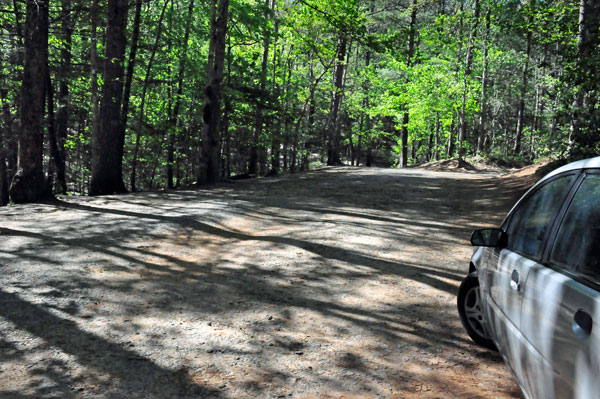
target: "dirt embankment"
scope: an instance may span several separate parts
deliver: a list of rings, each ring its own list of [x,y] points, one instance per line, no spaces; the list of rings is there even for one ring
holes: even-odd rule
[[[447,172],[413,169],[408,170],[333,168],[299,175],[226,184],[207,190],[152,193],[92,198],[65,198],[56,204],[16,206],[0,210],[0,397],[5,398],[179,398],[519,398],[519,390],[499,356],[473,345],[460,326],[455,308],[455,295],[472,251],[467,242],[473,228],[497,224],[529,182],[527,176]]]

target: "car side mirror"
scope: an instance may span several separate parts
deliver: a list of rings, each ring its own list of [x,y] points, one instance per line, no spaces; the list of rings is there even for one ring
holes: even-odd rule
[[[497,228],[489,228],[487,229],[483,229],[475,230],[472,234],[471,239],[471,243],[473,246],[492,247],[505,247],[508,241],[508,234],[501,229]]]

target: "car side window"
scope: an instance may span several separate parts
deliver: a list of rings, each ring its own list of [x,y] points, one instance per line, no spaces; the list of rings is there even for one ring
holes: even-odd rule
[[[588,280],[600,285],[600,175],[587,175],[574,197],[563,219],[550,256],[551,263],[561,266],[574,275]]]
[[[567,175],[555,179],[544,185],[533,194],[526,199],[512,215],[507,229],[508,241],[507,248],[513,251],[536,257],[538,255],[545,237],[553,218],[558,211],[566,194],[575,178],[575,175]]]

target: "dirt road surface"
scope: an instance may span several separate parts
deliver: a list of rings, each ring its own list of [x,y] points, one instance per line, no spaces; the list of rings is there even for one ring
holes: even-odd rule
[[[66,197],[54,204],[12,206],[0,210],[0,398],[521,398],[519,389],[499,355],[474,345],[460,326],[455,305],[459,281],[466,275],[472,248],[467,244],[472,229],[499,224],[514,200],[532,180],[524,173],[507,177],[494,174],[448,172],[416,169],[396,170],[339,167],[283,177],[223,184],[207,189],[88,198]]]

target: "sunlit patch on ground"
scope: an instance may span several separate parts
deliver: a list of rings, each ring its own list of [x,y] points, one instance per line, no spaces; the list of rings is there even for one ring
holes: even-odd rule
[[[461,328],[455,308],[455,295],[461,278],[466,274],[471,250],[467,243],[472,228],[499,222],[523,186],[517,181],[485,175],[409,170],[334,168],[302,175],[225,185],[209,190],[150,193],[90,199],[69,198],[56,204],[21,206],[0,210],[1,225],[0,268],[0,397],[95,397],[343,398],[518,398],[521,394],[499,355],[475,347]]]

